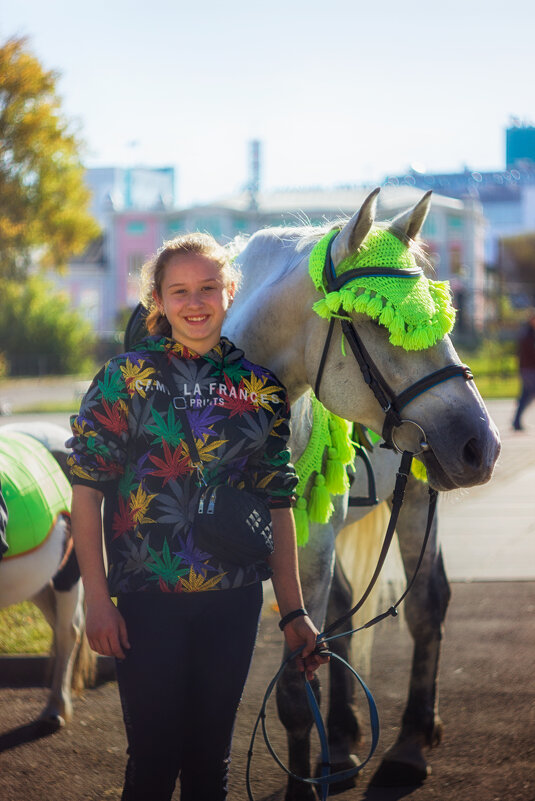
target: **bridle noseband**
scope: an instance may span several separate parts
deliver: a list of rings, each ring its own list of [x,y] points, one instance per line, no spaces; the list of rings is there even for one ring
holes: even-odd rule
[[[401,412],[404,407],[422,393],[452,378],[459,376],[472,381],[473,375],[469,367],[461,363],[449,365],[431,373],[416,382],[398,394],[391,388],[367,350],[352,321],[345,314],[341,306],[337,314],[331,317],[315,383],[315,395],[319,400],[319,391],[336,320],[340,321],[343,335],[347,341],[358,364],[365,382],[373,392],[385,415],[382,433],[384,446],[401,452],[394,439],[394,429],[409,421],[422,432],[421,450],[428,450],[425,432],[417,423],[401,416]],[[377,276],[412,277],[423,275],[423,271],[418,267],[404,269],[387,267],[357,268],[346,271],[340,276],[336,275],[331,257],[333,237],[328,245],[323,272],[323,279],[326,292],[335,292],[356,278]]]

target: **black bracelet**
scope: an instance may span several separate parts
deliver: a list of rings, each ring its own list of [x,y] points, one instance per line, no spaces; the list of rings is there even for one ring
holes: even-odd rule
[[[307,616],[308,612],[303,608],[299,608],[290,612],[283,617],[279,622],[279,627],[282,632],[286,625],[293,620],[298,617],[303,616]]]

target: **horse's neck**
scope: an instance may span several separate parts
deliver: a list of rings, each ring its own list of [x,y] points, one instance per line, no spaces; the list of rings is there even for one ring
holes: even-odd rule
[[[313,299],[313,286],[306,270],[306,259],[288,274],[283,269],[290,255],[288,244],[275,237],[269,239],[263,231],[264,237],[255,237],[242,254],[241,265],[244,276],[244,282],[224,326],[224,334],[244,350],[247,358],[272,370],[286,387],[292,402],[308,389],[305,361],[305,348],[307,333],[307,324]],[[270,277],[279,273],[283,276],[275,283],[270,283]]]
[[[289,445],[292,456],[292,460],[294,463],[301,457],[309,442],[312,430],[314,418],[310,392],[306,392],[297,401],[292,404],[291,415],[291,433]]]

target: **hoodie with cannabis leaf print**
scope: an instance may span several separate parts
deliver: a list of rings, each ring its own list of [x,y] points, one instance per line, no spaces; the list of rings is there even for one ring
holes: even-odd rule
[[[287,447],[289,432],[289,405],[285,388],[271,372],[246,360],[242,351],[225,338],[202,357],[171,339],[151,335],[136,346],[136,350],[111,359],[95,377],[82,402],[79,414],[71,418],[73,437],[66,443],[72,450],[69,460],[72,482],[96,488],[105,494],[104,525],[108,562],[108,583],[111,596],[135,591],[188,592],[234,588],[248,585],[271,576],[267,563],[243,568],[219,561],[197,547],[191,530],[199,495],[198,479],[185,442],[181,415],[185,414],[192,430],[203,467],[203,478],[209,486],[224,483],[243,487],[263,497],[272,508],[290,506],[297,481]],[[175,386],[170,387],[164,376],[171,374]]]

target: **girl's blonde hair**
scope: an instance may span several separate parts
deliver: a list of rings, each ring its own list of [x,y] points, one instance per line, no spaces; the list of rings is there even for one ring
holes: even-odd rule
[[[165,336],[171,336],[171,327],[167,319],[159,310],[153,296],[154,289],[161,298],[162,283],[166,267],[172,257],[186,255],[196,255],[205,257],[217,265],[222,275],[227,288],[234,284],[236,291],[239,285],[241,274],[237,267],[233,264],[231,251],[218,243],[210,234],[198,232],[179,236],[164,243],[157,253],[144,264],[141,270],[141,280],[140,301],[149,311],[145,323],[150,334],[159,334]]]

